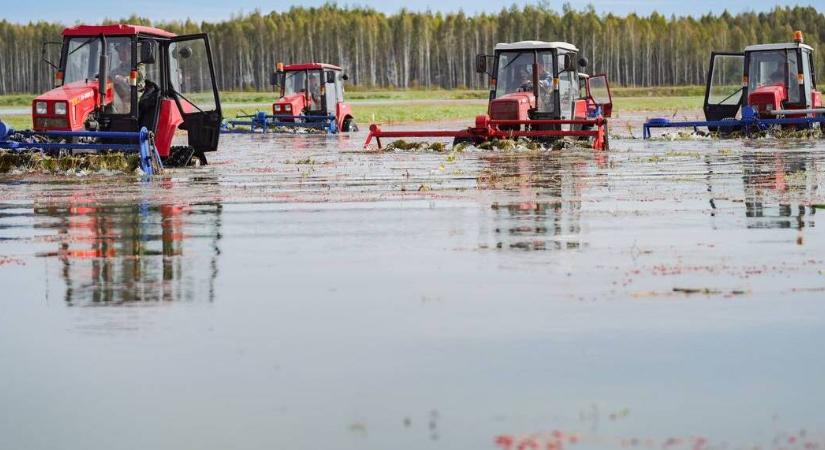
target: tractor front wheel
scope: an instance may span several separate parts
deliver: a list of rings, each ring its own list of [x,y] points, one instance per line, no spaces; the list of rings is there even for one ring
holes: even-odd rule
[[[356,132],[358,131],[358,127],[356,122],[355,122],[354,118],[350,117],[347,117],[344,121],[342,125],[342,131],[347,132]]]

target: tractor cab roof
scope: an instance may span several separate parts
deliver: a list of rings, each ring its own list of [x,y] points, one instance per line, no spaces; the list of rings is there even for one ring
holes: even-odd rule
[[[495,51],[504,50],[532,50],[555,49],[561,49],[573,52],[578,52],[578,49],[573,45],[565,42],[553,41],[555,42],[533,41],[519,41],[521,42],[509,43],[498,43],[495,47]]]
[[[321,63],[304,63],[302,64],[296,64],[286,65],[283,70],[285,71],[293,71],[314,70],[327,69],[337,71],[343,71],[340,67],[333,65]]]
[[[812,47],[808,45],[799,43],[779,43],[775,44],[763,44],[753,45],[745,47],[744,52],[764,51],[794,49],[799,48],[803,48],[808,50],[813,51]]]
[[[175,34],[156,28],[144,26],[123,24],[113,24],[111,25],[80,25],[64,29],[63,36],[70,36],[89,37],[101,35],[110,36],[132,36],[140,34],[164,38],[171,38],[176,36]]]

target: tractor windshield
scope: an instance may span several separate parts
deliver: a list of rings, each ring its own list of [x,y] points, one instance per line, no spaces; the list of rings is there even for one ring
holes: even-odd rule
[[[283,96],[288,96],[298,93],[302,93],[306,91],[306,81],[307,71],[290,71],[285,73],[284,90]]]
[[[751,52],[749,58],[748,88],[750,93],[763,86],[784,86],[788,91],[788,101],[794,103],[799,101],[799,89],[792,89],[789,80],[798,72],[797,55],[795,50],[782,50],[759,51]]]
[[[499,52],[498,71],[496,78],[496,98],[515,92],[533,92],[533,75],[534,51],[513,52]]]
[[[114,86],[114,99],[111,110],[116,113],[129,113],[131,104],[131,87],[129,83],[129,75],[132,69],[132,49],[130,37],[112,37],[106,39],[108,60],[108,78]],[[101,39],[94,37],[88,38],[69,38],[64,73],[64,83],[70,83],[80,81],[93,81],[97,79],[99,70]]]

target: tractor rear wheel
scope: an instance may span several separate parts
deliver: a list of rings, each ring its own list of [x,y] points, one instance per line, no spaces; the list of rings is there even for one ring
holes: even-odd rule
[[[355,122],[354,118],[350,117],[347,117],[344,121],[342,125],[342,131],[347,132],[356,132],[358,131],[358,127],[356,122]]]
[[[194,148],[187,146],[175,146],[170,149],[170,155],[163,161],[164,167],[185,167],[189,164],[194,154]]]

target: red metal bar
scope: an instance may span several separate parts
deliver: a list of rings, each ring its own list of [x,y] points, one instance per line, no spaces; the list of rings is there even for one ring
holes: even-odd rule
[[[599,125],[605,121],[601,118],[594,119],[537,119],[533,120],[499,119],[490,119],[486,122],[491,126],[504,125],[582,125]]]
[[[367,148],[374,137],[380,149],[381,145],[380,138],[419,137],[469,137],[487,140],[495,138],[532,137],[562,137],[566,136],[581,137],[594,137],[593,149],[603,150],[605,145],[605,120],[601,117],[594,119],[549,119],[527,120],[490,120],[487,115],[476,116],[476,126],[456,131],[445,130],[395,131],[383,131],[378,124],[372,124],[363,148]],[[547,125],[582,125],[597,126],[591,130],[500,130],[499,125],[505,126],[526,125],[536,126]]]

